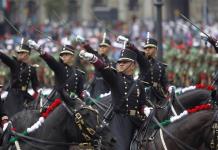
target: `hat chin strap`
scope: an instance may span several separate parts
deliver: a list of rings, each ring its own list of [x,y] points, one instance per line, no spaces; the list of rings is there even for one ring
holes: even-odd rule
[[[133,63],[135,62],[133,60],[128,66],[128,67],[123,70],[122,73],[124,73],[132,64]]]

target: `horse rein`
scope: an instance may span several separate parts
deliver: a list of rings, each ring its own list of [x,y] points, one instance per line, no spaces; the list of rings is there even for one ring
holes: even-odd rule
[[[160,133],[161,141],[164,147],[164,150],[167,150],[166,144],[163,138],[163,130],[164,132],[164,133],[168,135],[171,139],[175,140],[179,145],[178,145],[181,149],[190,150],[198,150],[186,144],[176,137],[174,136],[163,127],[158,120],[154,117],[153,118],[154,122],[160,127]],[[213,150],[218,150],[218,144],[217,146],[218,142],[218,111],[216,111],[213,117],[212,122],[212,123],[215,122],[212,127],[213,133],[213,138],[210,143],[210,149]]]
[[[163,127],[160,123],[156,118],[157,117],[153,117],[153,121],[160,127],[160,129],[172,139],[175,140],[176,143],[178,143],[178,145],[181,149],[188,150],[198,150],[186,144],[179,139],[173,135]]]
[[[96,110],[89,106],[86,106],[83,102],[75,109],[73,109],[73,111],[63,102],[62,104],[67,111],[70,115],[70,116],[75,117],[75,121],[80,130],[81,130],[82,134],[86,141],[90,142],[92,138],[95,134],[96,133],[94,129],[87,127],[84,126],[84,121],[81,114],[79,112],[80,110],[85,109],[87,109],[96,112],[97,116],[98,114],[98,112]],[[18,137],[20,137],[21,140],[26,141],[27,145],[28,144],[32,146],[36,146],[30,143],[32,142],[27,142],[27,141],[31,141],[42,144],[49,145],[65,146],[76,145],[82,146],[86,146],[90,145],[91,147],[91,143],[77,143],[73,142],[69,143],[65,142],[53,142],[39,139],[34,137],[26,136],[22,134],[15,131],[11,131],[12,134]],[[36,148],[44,150],[44,148],[42,148],[39,146],[36,147]]]

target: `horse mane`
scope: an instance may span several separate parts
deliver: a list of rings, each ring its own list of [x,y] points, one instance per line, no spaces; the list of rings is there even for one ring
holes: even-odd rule
[[[193,147],[199,148],[204,142],[207,142],[212,139],[211,138],[209,133],[214,122],[217,116],[218,110],[204,110],[189,115],[180,119],[169,125],[164,128],[176,137],[181,140],[188,145],[192,146]],[[173,148],[173,145],[177,147],[173,141],[173,139],[171,138],[165,138],[169,136],[165,133],[164,132],[165,139],[168,143],[169,147],[172,146]]]
[[[179,96],[178,95],[178,99],[185,108],[189,108],[200,104],[200,103],[207,102],[211,96],[211,91],[210,91],[203,89],[193,89],[195,90],[188,91],[185,93]]]
[[[202,126],[202,124],[206,125],[204,124],[210,124],[211,122],[211,116],[212,118],[215,112],[215,110],[204,110],[202,111],[201,111],[194,113],[189,114],[189,115],[178,120],[166,127],[168,129],[173,130],[173,128],[177,128],[177,129],[182,126],[185,127],[189,128],[187,127],[190,127],[186,124],[189,122],[196,123],[196,125],[197,127],[200,123]],[[197,121],[199,122],[196,122]]]
[[[13,127],[17,130],[15,131],[21,132],[26,129],[26,128],[31,126],[37,121],[40,116],[40,114],[39,110],[25,110],[27,109],[23,110],[19,112],[10,118],[10,122],[11,120]]]

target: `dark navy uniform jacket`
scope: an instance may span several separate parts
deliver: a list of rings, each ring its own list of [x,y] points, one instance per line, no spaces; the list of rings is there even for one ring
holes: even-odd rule
[[[147,104],[145,92],[143,84],[138,80],[134,81],[133,76],[126,75],[122,73],[117,72],[115,68],[109,66],[105,67],[107,66],[101,61],[99,59],[97,63],[94,63],[95,67],[100,71],[105,81],[109,84],[111,91],[112,99],[114,106],[114,112],[129,113],[127,114],[132,113],[128,111],[137,110],[139,113],[143,107]],[[128,97],[126,97],[132,85],[134,85],[132,92],[130,93]],[[133,83],[136,82],[135,84]]]
[[[154,90],[155,91],[155,95],[161,99],[165,97],[164,96],[167,91],[167,89],[169,85],[166,75],[166,69],[167,65],[164,64],[157,60],[153,58],[151,58],[149,59],[144,56],[142,52],[136,51],[137,53],[137,60],[139,65],[140,71],[139,79],[147,86],[151,86]]]
[[[23,91],[27,91],[28,87],[31,82],[32,86],[32,87],[34,91],[37,91],[38,85],[39,85],[36,70],[36,68],[28,64],[21,61],[16,60],[15,58],[11,58],[3,53],[0,52],[0,58],[4,64],[5,64],[10,68],[11,74],[10,88],[13,89],[17,89]]]
[[[106,81],[104,80],[100,71],[96,69],[95,68],[95,72],[93,80],[91,83],[89,88],[88,89],[92,97],[96,98],[97,97],[101,94],[106,93],[108,93],[110,90],[110,88]],[[98,57],[101,58],[101,59],[105,64],[110,65],[112,66],[113,64],[114,63],[110,61],[107,56],[103,55],[105,56],[100,56],[97,51],[93,50],[89,45],[85,45],[87,46],[84,46],[87,52],[94,54]]]
[[[33,90],[37,93],[38,83],[36,68],[28,64],[21,61],[16,60],[16,58],[13,59],[6,55],[0,52],[0,58],[4,64],[5,64],[10,68],[11,74],[10,84],[8,90],[8,94],[3,104],[3,113],[7,114],[10,118],[12,116],[23,109],[24,109],[24,103],[28,103],[33,101],[34,97],[30,95],[27,91],[30,84],[31,82]]]
[[[46,62],[50,68],[54,71],[55,75],[55,85],[57,88],[61,88],[63,87],[68,94],[74,93],[81,98],[82,98],[83,86],[84,85],[85,73],[77,68],[73,66],[70,66],[61,62],[62,61],[58,61],[50,55],[46,53],[44,54],[41,55],[41,56]]]

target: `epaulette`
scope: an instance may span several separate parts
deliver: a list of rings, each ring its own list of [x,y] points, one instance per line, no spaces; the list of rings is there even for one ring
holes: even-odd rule
[[[169,66],[167,65],[169,64],[164,63],[160,63],[165,67]]]
[[[40,66],[37,64],[32,64],[31,66],[35,68],[38,68]]]
[[[147,85],[151,84],[150,83],[143,80],[139,79],[140,82],[145,84]]]
[[[115,68],[111,65],[106,66],[104,69],[113,69],[111,70],[117,71],[116,68]]]
[[[168,65],[168,64],[162,62],[158,60],[157,59],[158,63],[159,63],[165,67],[169,66]]]
[[[76,70],[83,74],[84,74],[86,73],[82,70],[78,68],[76,68]]]

